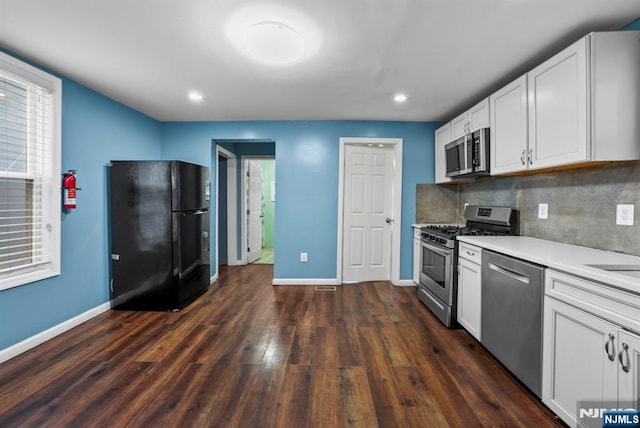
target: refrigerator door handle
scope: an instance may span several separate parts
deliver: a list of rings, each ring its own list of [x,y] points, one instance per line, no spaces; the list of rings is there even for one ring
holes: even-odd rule
[[[202,215],[207,213],[207,210],[197,210],[195,211],[185,212],[181,212],[181,213],[183,216],[188,215]]]

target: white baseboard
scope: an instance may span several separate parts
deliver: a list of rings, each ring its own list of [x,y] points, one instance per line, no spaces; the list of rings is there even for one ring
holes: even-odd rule
[[[18,343],[0,351],[0,364],[41,344],[79,325],[111,309],[110,302],[106,302],[79,315],[28,338]]]
[[[411,286],[415,287],[416,285],[416,283],[411,280],[401,280],[393,284],[395,286]]]
[[[273,285],[341,285],[341,283],[336,279],[327,278],[313,279],[306,278],[304,279],[275,278],[274,278],[272,282]]]
[[[217,281],[218,277],[218,273],[216,273],[216,274],[210,277],[210,284],[212,284]]]

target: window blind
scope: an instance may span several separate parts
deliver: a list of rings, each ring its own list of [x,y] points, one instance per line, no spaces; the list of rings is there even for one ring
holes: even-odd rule
[[[52,207],[51,188],[54,184],[51,179],[53,128],[52,120],[53,106],[51,94],[47,89],[30,82],[20,79],[0,70],[0,278],[36,270],[41,264],[50,262],[52,258],[52,251],[50,239],[51,225],[48,221],[48,212]]]

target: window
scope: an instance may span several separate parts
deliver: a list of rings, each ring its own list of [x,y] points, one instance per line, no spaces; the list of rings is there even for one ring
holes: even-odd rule
[[[10,288],[60,274],[60,154],[61,80],[0,52],[0,290]]]

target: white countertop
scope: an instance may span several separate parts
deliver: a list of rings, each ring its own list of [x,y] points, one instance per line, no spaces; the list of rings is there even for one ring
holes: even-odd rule
[[[430,223],[412,224],[412,228],[419,228],[432,225],[456,225],[456,223],[451,223],[451,222],[449,223]],[[463,226],[465,225],[461,225],[459,226]]]
[[[640,279],[629,275],[587,266],[592,264],[607,265],[640,265],[640,257],[550,241],[535,238],[520,236],[492,236],[488,237],[476,236],[459,236],[457,240],[535,263],[591,280],[596,281],[630,291],[636,294],[640,294]]]

